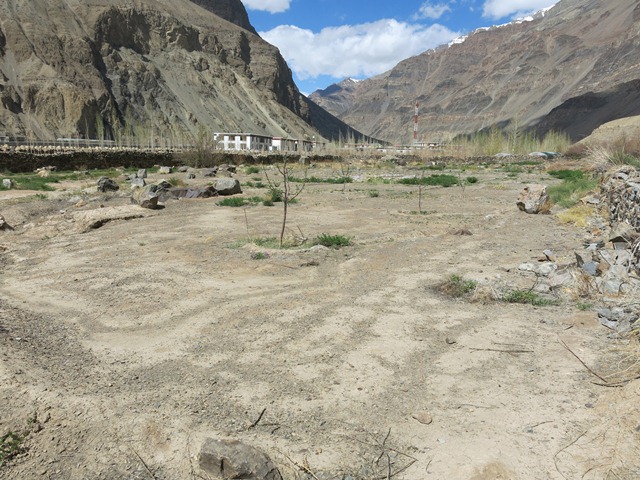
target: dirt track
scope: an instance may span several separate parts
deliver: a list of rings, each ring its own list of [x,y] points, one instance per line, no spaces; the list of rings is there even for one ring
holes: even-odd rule
[[[27,452],[0,469],[0,478],[180,479],[205,477],[194,458],[206,437],[237,438],[268,452],[286,478],[294,478],[306,461],[312,472],[345,472],[356,478],[388,478],[425,479],[565,479],[639,478],[638,382],[616,389],[604,388],[560,341],[596,370],[605,371],[621,343],[610,339],[592,311],[580,311],[566,292],[559,306],[537,307],[500,302],[472,303],[446,298],[433,287],[455,273],[495,289],[531,287],[536,279],[516,268],[523,262],[535,262],[546,248],[555,251],[560,265],[574,262],[573,252],[589,234],[583,229],[560,225],[553,215],[525,215],[514,206],[523,182],[541,179],[539,174],[522,174],[515,178],[499,172],[473,172],[481,181],[464,189],[431,187],[425,190],[425,214],[417,215],[416,187],[355,183],[347,186],[309,185],[290,211],[290,229],[311,238],[323,232],[353,236],[354,247],[269,250],[252,245],[231,249],[233,241],[278,234],[281,208],[257,206],[244,209],[217,207],[215,199],[174,201],[158,212],[123,205],[121,197],[93,197],[80,209],[65,200],[0,200],[0,213],[18,228],[0,235],[0,433],[30,427]],[[123,213],[133,211],[143,217],[114,221],[81,234],[84,211]],[[429,425],[412,418],[424,411],[434,419]],[[359,171],[363,176],[380,175],[382,170]],[[270,256],[260,261],[251,257],[258,251]],[[452,234],[464,227],[473,235]],[[262,192],[245,188],[247,197]]]

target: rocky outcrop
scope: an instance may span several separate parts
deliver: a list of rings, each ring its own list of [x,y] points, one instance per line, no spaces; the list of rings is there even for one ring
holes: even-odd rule
[[[363,133],[394,142],[409,143],[412,135],[411,121],[416,98],[420,103],[420,138],[426,141],[443,141],[459,134],[474,132],[491,126],[537,128],[543,133],[551,128],[564,129],[577,141],[602,123],[629,115],[640,114],[637,87],[629,104],[621,104],[640,75],[637,53],[640,48],[640,5],[636,2],[613,2],[606,0],[562,0],[542,17],[535,20],[475,31],[463,41],[409,58],[384,74],[359,82],[348,89],[335,87],[311,95],[312,99]],[[611,109],[601,108],[601,103],[611,101],[614,97],[621,99]],[[562,110],[549,114],[563,104]]]
[[[250,23],[248,15],[244,6],[240,0],[190,0],[194,3],[204,8],[212,13],[257,35],[257,33],[254,28]]]
[[[0,4],[0,132],[32,138],[83,137],[113,139],[126,145],[130,142],[154,146],[193,142],[199,131],[242,131],[300,138],[329,135],[336,130],[346,133],[350,128],[321,109],[313,108],[295,87],[290,70],[276,48],[262,40],[250,26],[240,0],[157,0],[141,0],[134,3],[124,0],[94,0],[90,5],[81,0],[52,0],[45,2],[11,0]]]

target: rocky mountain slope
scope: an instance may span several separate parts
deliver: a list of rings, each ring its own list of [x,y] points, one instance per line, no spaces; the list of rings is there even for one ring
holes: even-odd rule
[[[26,0],[4,0],[0,5],[0,132],[42,139],[82,136],[156,143],[190,141],[201,131],[242,131],[300,138],[320,135],[329,138],[348,133],[349,128],[301,95],[294,83],[289,69],[278,50],[261,39],[250,24],[241,0],[49,0],[45,3]]]
[[[640,3],[630,0],[561,0],[556,6],[535,20],[475,31],[462,41],[407,59],[388,72],[357,83],[339,84],[311,95],[311,99],[364,133],[395,142],[409,142],[412,135],[412,115],[416,98],[421,103],[420,140],[444,140],[457,134],[474,132],[493,125],[538,128],[542,134],[551,129],[565,129],[576,141],[604,122],[640,113],[640,89],[637,81],[640,77]]]

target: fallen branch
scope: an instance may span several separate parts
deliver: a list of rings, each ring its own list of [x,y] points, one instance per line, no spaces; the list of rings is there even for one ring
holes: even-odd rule
[[[261,412],[258,417],[256,421],[251,424],[247,429],[248,430],[253,428],[257,426],[266,411],[266,406]]]
[[[308,465],[302,465],[297,462],[291,458],[286,454],[282,452],[281,452],[290,462],[300,470],[312,476],[315,480],[319,480],[317,476],[312,472]]]
[[[557,463],[557,456],[564,451],[579,441],[583,436],[587,434],[587,431],[582,432],[577,438],[557,452],[553,457],[555,467],[558,472],[561,476],[567,480],[569,480],[567,478],[560,470]]]
[[[512,354],[529,353],[534,353],[533,351],[529,350],[509,350],[485,348],[478,348],[468,347],[473,351],[484,351],[495,352]]]
[[[375,465],[379,465],[379,462],[385,453],[385,445],[389,437],[391,432],[391,428],[390,427],[383,441],[381,446],[382,450],[380,454],[375,463],[377,464]]]
[[[575,353],[570,349],[562,339],[562,338],[558,337],[560,342],[562,346],[574,356],[588,371],[599,379],[606,384],[610,384],[607,380],[597,373],[592,369]]]
[[[142,464],[153,480],[158,480],[154,473],[151,470],[144,460],[142,458],[132,446],[130,446],[131,449],[136,456]]]

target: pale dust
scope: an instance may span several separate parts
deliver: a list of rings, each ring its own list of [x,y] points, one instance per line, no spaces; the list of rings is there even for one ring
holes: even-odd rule
[[[514,205],[524,181],[540,181],[539,175],[523,173],[517,179],[496,171],[477,171],[478,183],[464,188],[427,188],[423,193],[424,214],[417,213],[417,188],[398,185],[355,183],[347,186],[309,185],[289,212],[290,232],[312,237],[322,233],[352,235],[355,246],[339,249],[270,250],[256,246],[232,248],[234,242],[250,237],[277,236],[282,212],[280,207],[223,208],[213,199],[168,202],[165,209],[127,220],[122,216],[87,232],[76,224],[129,201],[116,196],[89,200],[80,214],[62,200],[2,201],[0,208],[7,221],[16,223],[16,231],[0,235],[0,343],[0,433],[25,428],[35,413],[42,428],[27,438],[28,452],[0,469],[1,478],[157,478],[170,479],[203,478],[195,457],[206,436],[236,438],[263,449],[278,464],[285,478],[294,478],[306,462],[312,471],[346,472],[357,478],[385,477],[412,479],[570,479],[638,478],[637,383],[613,391],[604,387],[560,344],[560,338],[589,366],[604,371],[603,356],[614,344],[592,311],[582,312],[566,297],[560,306],[535,307],[497,302],[473,303],[441,296],[433,287],[454,273],[499,288],[530,288],[536,279],[516,269],[520,263],[535,261],[549,248],[563,264],[570,264],[588,231],[560,225],[552,215],[526,215]],[[424,424],[412,417],[427,411],[432,423]],[[245,196],[262,195],[264,190],[245,188]],[[385,173],[374,168],[358,173],[371,176]],[[254,252],[268,253],[268,259],[252,259]],[[451,234],[468,228],[470,237]],[[416,174],[400,167],[393,174]],[[264,409],[260,423],[250,428]]]

